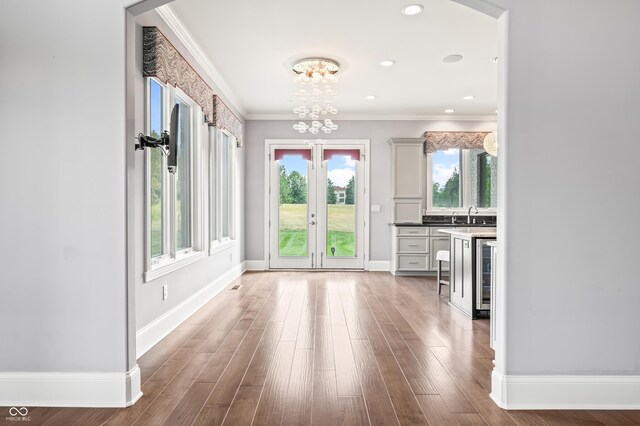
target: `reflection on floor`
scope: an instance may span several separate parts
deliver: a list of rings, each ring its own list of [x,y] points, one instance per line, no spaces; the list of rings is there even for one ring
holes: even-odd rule
[[[245,274],[233,284],[242,283],[240,290],[225,290],[139,359],[145,395],[132,407],[124,409],[34,408],[29,413],[35,424],[58,425],[162,425],[324,424],[328,425],[457,424],[640,424],[640,411],[505,411],[498,408],[488,397],[493,354],[488,345],[488,321],[468,321],[448,306],[445,295],[438,297],[434,278],[394,277],[386,273],[330,272],[266,272]]]

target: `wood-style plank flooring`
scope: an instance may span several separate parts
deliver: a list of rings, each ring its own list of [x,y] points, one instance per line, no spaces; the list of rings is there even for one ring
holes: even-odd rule
[[[29,425],[279,425],[379,425],[410,424],[448,425],[559,425],[563,424],[626,425],[640,424],[640,411],[507,411],[499,409],[489,397],[493,352],[489,347],[488,321],[470,321],[448,307],[446,296],[438,296],[434,278],[394,277],[387,273],[335,272],[265,272],[245,274],[234,282],[241,284],[240,289],[222,292],[139,359],[144,395],[134,406],[124,409],[31,408]],[[5,421],[5,412],[2,408],[0,422]]]

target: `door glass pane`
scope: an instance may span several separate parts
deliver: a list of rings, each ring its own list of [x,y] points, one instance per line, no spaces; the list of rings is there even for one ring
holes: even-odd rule
[[[150,191],[149,195],[151,239],[150,242],[152,258],[165,254],[164,240],[163,236],[164,220],[163,208],[164,204],[163,156],[160,149],[148,149],[149,154]],[[159,138],[163,130],[163,91],[161,86],[156,82],[150,79],[149,117],[150,135],[155,138]]]
[[[307,188],[309,167],[307,160],[303,159],[301,155],[285,155],[277,162],[279,169],[279,257],[308,257],[308,217],[308,193]]]
[[[327,196],[326,257],[354,257],[356,253],[356,172],[356,161],[347,155],[334,155],[326,161],[327,179]]]
[[[461,150],[456,148],[433,152],[431,164],[432,182],[432,206],[435,208],[457,208],[462,207],[460,178],[461,164]]]
[[[191,247],[191,195],[190,191],[191,185],[191,164],[190,160],[191,154],[191,130],[190,125],[191,107],[176,97],[176,101],[179,105],[179,116],[177,146],[177,170],[175,175],[176,183],[176,250],[181,250]]]

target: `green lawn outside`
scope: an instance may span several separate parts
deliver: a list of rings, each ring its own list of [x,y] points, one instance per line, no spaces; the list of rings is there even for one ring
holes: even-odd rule
[[[279,246],[280,256],[288,257],[299,256],[307,257],[307,206],[303,204],[282,204],[280,208],[280,242]],[[328,221],[326,257],[332,255],[331,248],[335,246],[335,256],[355,256],[355,205],[328,205]]]
[[[279,248],[281,257],[307,256],[307,236],[306,232],[307,220],[307,205],[284,204],[280,206],[280,241]],[[331,248],[335,246],[335,256],[355,256],[355,205],[328,205],[328,222],[329,222],[327,239],[326,256],[332,256]],[[161,222],[160,203],[151,206],[152,225],[151,230],[151,255],[156,256],[162,254],[161,241]]]
[[[161,207],[160,203],[156,203],[151,206],[151,257],[155,257],[162,254],[162,246],[161,213],[160,209]]]

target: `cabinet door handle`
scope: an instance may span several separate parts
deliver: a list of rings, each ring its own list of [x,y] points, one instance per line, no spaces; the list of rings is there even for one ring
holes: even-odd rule
[[[416,244],[413,244],[409,245],[409,247],[418,247],[420,246]]]
[[[416,265],[419,263],[417,262],[408,262],[408,264],[412,265]]]

